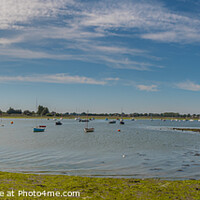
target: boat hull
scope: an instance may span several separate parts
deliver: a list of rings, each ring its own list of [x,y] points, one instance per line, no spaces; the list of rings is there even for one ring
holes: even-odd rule
[[[89,122],[89,120],[87,119],[80,119],[79,122]]]
[[[115,124],[117,122],[115,121],[109,121],[109,124]]]
[[[94,128],[84,128],[84,131],[85,133],[90,132],[94,132]]]
[[[45,128],[39,128],[35,127],[37,128],[33,128],[33,132],[44,132],[45,130]]]
[[[38,126],[41,128],[47,128],[45,127],[47,126],[43,125]]]
[[[61,125],[63,124],[59,121],[58,121],[54,124],[57,125]]]

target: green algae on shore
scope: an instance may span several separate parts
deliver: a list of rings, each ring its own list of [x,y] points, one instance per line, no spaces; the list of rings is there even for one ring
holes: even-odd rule
[[[26,174],[14,173],[0,172],[0,191],[4,192],[4,196],[9,191],[13,191],[14,196],[10,197],[3,196],[5,197],[2,199],[33,199],[33,195],[32,197],[28,196],[24,197],[18,195],[18,191],[24,190],[25,191],[34,191],[39,192],[58,191],[61,193],[65,191],[80,191],[80,196],[76,199],[117,199],[121,200],[134,199],[150,199],[154,200],[158,199],[162,200],[173,199],[199,199],[200,195],[200,180],[167,181],[169,180],[152,179],[114,178],[102,178],[80,177],[76,176],[56,175],[40,175]],[[75,197],[55,197],[49,196],[43,197],[44,196],[37,197],[37,195],[34,199],[74,199]]]

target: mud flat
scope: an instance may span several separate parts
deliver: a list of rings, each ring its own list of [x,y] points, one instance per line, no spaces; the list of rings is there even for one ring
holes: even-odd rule
[[[184,131],[189,131],[196,132],[200,132],[200,129],[192,128],[172,128],[173,130]]]

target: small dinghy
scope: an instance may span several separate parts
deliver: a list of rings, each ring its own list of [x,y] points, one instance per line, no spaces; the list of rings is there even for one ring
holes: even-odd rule
[[[62,122],[61,121],[57,121],[56,120],[55,125],[62,125]]]
[[[33,130],[33,132],[44,132],[45,130],[45,128],[38,127],[34,127]]]

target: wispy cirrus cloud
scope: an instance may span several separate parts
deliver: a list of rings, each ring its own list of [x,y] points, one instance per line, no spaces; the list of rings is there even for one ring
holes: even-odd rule
[[[193,82],[188,80],[189,81],[182,82],[175,84],[176,87],[183,90],[194,91],[200,91],[200,84],[197,84]]]
[[[114,33],[120,35],[118,28],[130,31],[130,33],[135,33],[134,37],[138,36],[144,38],[156,40],[155,35],[164,34],[163,41],[169,37],[170,39],[176,35],[176,39],[181,36],[182,39],[193,41],[195,37],[198,41],[199,39],[198,34],[200,30],[199,26],[200,22],[200,18],[193,16],[188,16],[183,13],[177,13],[171,11],[158,1],[142,1],[135,0],[132,2],[126,0],[122,2],[120,1],[104,1],[98,2],[94,1],[91,5],[89,2],[82,2],[75,0],[36,0],[32,1],[22,0],[2,0],[0,3],[1,7],[0,18],[0,29],[17,29],[18,25],[21,29],[25,29],[28,27],[42,28],[46,29],[43,23],[38,23],[43,21],[47,22],[51,31],[45,33],[45,30],[42,35],[46,35],[46,37],[62,37],[67,39],[78,36],[76,33],[79,33],[79,37],[92,37],[92,35],[103,36],[111,35]],[[48,24],[48,20],[52,22],[52,24]]]
[[[13,44],[22,42],[23,40],[23,38],[19,36],[12,38],[0,38],[0,45],[4,45],[5,46]]]
[[[86,62],[100,63],[104,63],[108,66],[117,69],[125,69],[143,71],[148,71],[152,68],[155,67],[159,68],[163,68],[163,66],[155,65],[145,62],[136,62],[131,59],[125,58],[123,58],[123,55],[119,55],[118,58],[115,58],[116,55],[111,53],[110,55],[97,54],[93,52],[89,55],[85,56],[85,54],[80,54],[78,55],[74,53],[65,53],[63,52],[62,54],[58,53],[40,51],[25,49],[17,48],[13,48],[11,49],[7,47],[2,47],[0,53],[0,58],[2,55],[5,60],[7,58],[5,57],[10,57],[20,59],[46,59],[67,60],[78,60]]]
[[[116,77],[114,78],[110,77],[99,80],[90,77],[80,76],[76,75],[74,76],[67,74],[63,74],[58,73],[60,74],[42,74],[44,75],[38,74],[27,76],[0,76],[0,82],[3,83],[10,83],[15,82],[13,83],[24,82],[43,83],[47,83],[66,84],[80,84],[99,85],[106,85],[113,81],[117,81],[120,79]]]
[[[158,91],[158,86],[156,85],[138,85],[136,86],[139,90],[143,91],[154,92]]]
[[[73,0],[35,0],[31,1],[27,0],[1,0],[0,5],[0,29],[17,29],[24,28],[25,24],[29,25],[30,26],[32,22],[32,20],[41,20],[42,17],[44,21],[47,18],[53,17],[57,16],[60,11],[61,8],[66,7],[69,5],[73,4]]]
[[[148,39],[160,41],[165,42],[191,42],[200,41],[199,35],[200,31],[199,24],[200,26],[200,19],[196,16],[191,14],[187,15],[184,13],[177,12],[169,10],[164,4],[159,3],[159,1],[137,1],[131,2],[127,1],[121,2],[117,1],[115,4],[109,3],[99,3],[98,7],[93,7],[90,9],[91,13],[86,13],[84,18],[80,22],[81,25],[86,26],[92,26],[99,27],[102,32],[106,30],[118,30],[119,28],[122,30],[129,30],[134,34],[133,37],[140,37],[144,39]]]
[[[200,19],[192,14],[190,16],[183,13],[177,13],[168,9],[165,5],[155,1],[137,1],[139,0],[130,1],[126,0],[122,2],[118,0],[114,1],[108,0],[90,2],[74,0],[36,0],[32,1],[26,0],[2,0],[0,3],[0,29],[6,32],[0,37],[0,54],[12,57],[17,57],[23,59],[41,58],[64,59],[69,60],[71,59],[96,63],[102,63],[115,68],[122,69],[141,70],[139,71],[149,70],[153,68],[162,67],[154,62],[159,60],[148,51],[146,50],[128,45],[129,41],[123,43],[114,38],[124,37],[131,38],[137,38],[160,41],[161,42],[200,42]],[[148,61],[143,62],[139,61],[142,56]],[[53,42],[55,48],[49,48]],[[108,41],[110,37],[113,37],[112,42]],[[60,52],[54,49],[62,49]]]

